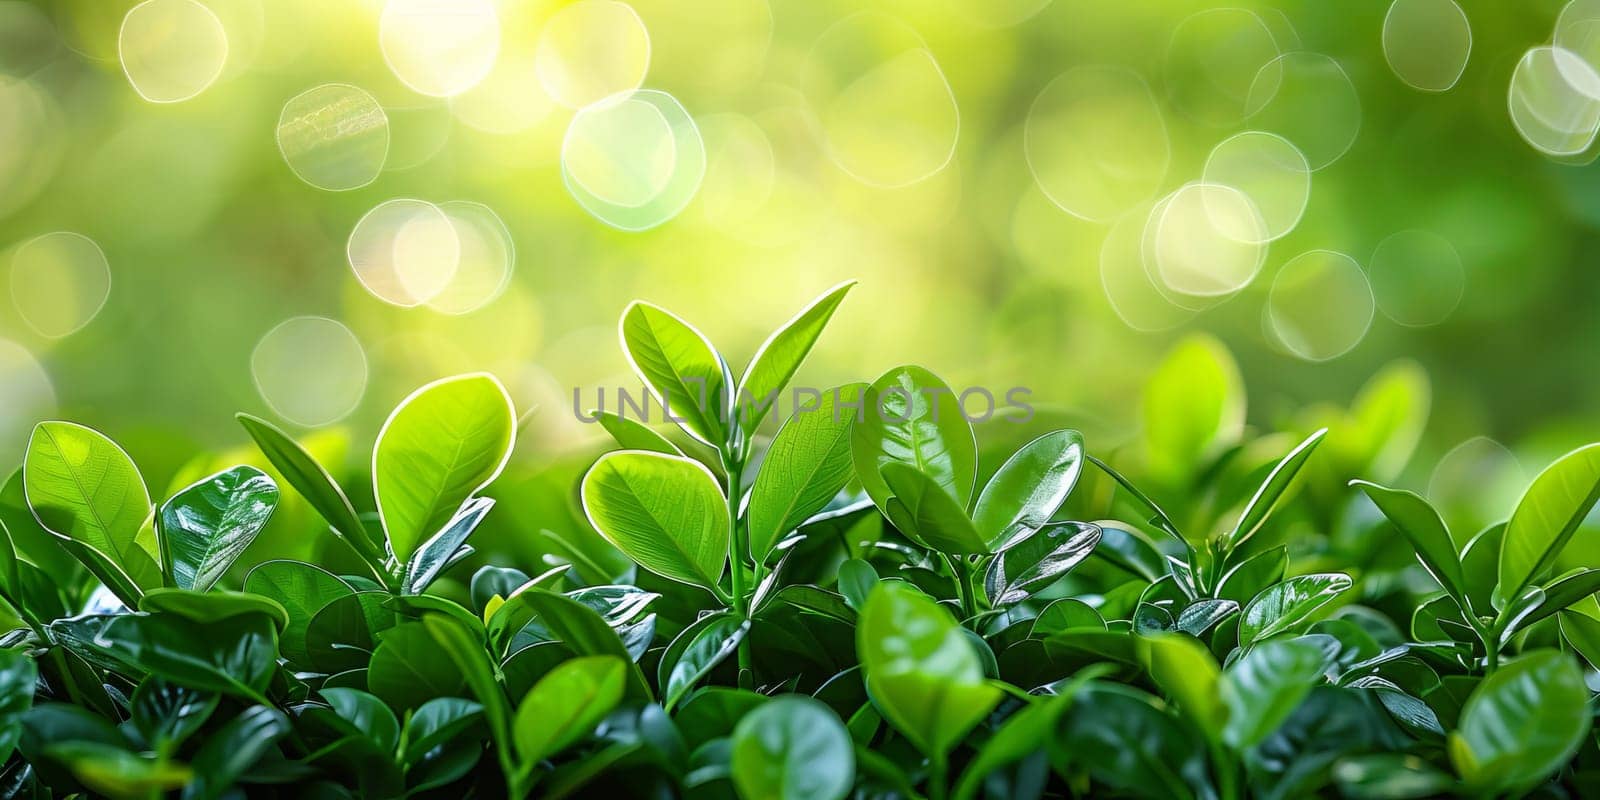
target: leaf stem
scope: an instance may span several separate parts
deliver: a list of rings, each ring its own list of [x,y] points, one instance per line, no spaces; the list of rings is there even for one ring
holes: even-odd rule
[[[741,503],[744,454],[736,444],[723,448],[724,469],[727,475],[727,503],[729,526],[732,608],[740,620],[749,620],[749,596],[745,581],[745,565],[748,560],[748,542],[741,529],[739,512]],[[747,636],[740,640],[737,646],[737,658],[741,676],[752,669],[752,659]]]
[[[927,797],[931,800],[945,800],[948,794],[947,779],[947,764],[945,755],[941,753],[930,756]]]
[[[977,616],[978,612],[976,601],[972,587],[970,567],[964,556],[958,554],[954,555],[940,553],[953,574],[962,611],[963,622],[972,619]]]

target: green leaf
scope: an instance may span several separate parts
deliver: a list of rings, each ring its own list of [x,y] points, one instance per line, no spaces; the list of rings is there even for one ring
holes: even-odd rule
[[[337,717],[347,724],[350,732],[360,734],[374,743],[386,754],[392,753],[398,744],[400,737],[400,725],[393,712],[378,698],[367,692],[346,688],[323,688],[320,693],[330,706]]]
[[[218,800],[252,767],[265,756],[277,741],[290,733],[289,720],[276,709],[258,705],[247,709],[208,736],[191,761],[195,778],[183,788],[182,800]]]
[[[273,619],[265,613],[243,613],[207,622],[198,621],[173,612],[130,618],[135,638],[125,643],[134,646],[138,663],[146,670],[180,684],[254,700],[260,699],[277,666],[276,627]]]
[[[1065,522],[1048,525],[1008,548],[991,561],[984,577],[985,592],[992,606],[1008,605],[1020,602],[1052,584],[1091,554],[1101,538],[1101,529],[1089,523]]]
[[[893,493],[885,508],[886,514],[901,532],[926,547],[948,554],[971,554],[988,552],[988,544],[973,525],[960,505],[933,478],[902,462],[884,465],[882,478]]]
[[[497,379],[485,372],[437,380],[419,389],[403,400],[383,425],[374,449],[372,471],[379,515],[394,558],[407,562],[420,544],[447,525],[464,503],[496,478],[510,458],[516,427],[515,409],[505,389]]]
[[[731,740],[731,766],[733,782],[745,800],[842,800],[855,784],[855,758],[851,737],[838,717],[827,705],[804,695],[785,695],[764,704],[747,714],[736,727]]]
[[[972,518],[974,525],[987,542],[991,551],[1003,549],[1043,527],[1065,500],[1078,480],[1083,464],[1083,442],[1081,433],[1071,430],[1059,430],[1042,435],[1022,447],[1005,462],[984,487],[977,500]]]
[[[840,564],[837,573],[837,580],[840,593],[844,596],[850,607],[858,611],[863,607],[872,588],[879,580],[879,575],[873,566],[868,562],[858,558],[851,558]]]
[[[519,761],[523,769],[530,769],[540,761],[556,754],[586,735],[617,706],[623,697],[629,665],[624,660],[609,656],[584,656],[564,662],[538,681],[518,705],[514,722],[514,735]]]
[[[629,693],[640,700],[650,698],[649,689],[620,636],[597,611],[573,598],[538,587],[530,587],[518,595],[518,599],[532,607],[545,627],[569,648],[581,655],[604,655],[613,656],[629,664]]]
[[[250,466],[237,466],[203,479],[181,490],[162,505],[157,520],[164,565],[176,587],[204,592],[219,580],[261,531],[277,506],[279,495],[278,486],[263,472]]]
[[[861,485],[881,509],[894,494],[882,476],[885,467],[892,464],[906,465],[925,475],[964,509],[970,500],[976,478],[976,440],[956,394],[939,378],[922,367],[904,366],[887,372],[870,386],[863,399],[863,410],[852,430],[852,456]]]
[[[1229,569],[1220,579],[1216,592],[1218,598],[1231,600],[1241,605],[1247,603],[1265,588],[1282,580],[1288,565],[1287,547],[1280,545],[1255,554]]]
[[[309,664],[306,636],[309,625],[316,614],[337,599],[355,594],[353,587],[331,573],[311,564],[289,560],[273,560],[256,565],[245,577],[244,591],[274,600],[287,611],[288,622],[280,636],[280,649],[284,657],[303,666]]]
[[[18,650],[0,650],[0,764],[9,759],[21,736],[23,717],[33,705],[38,671],[33,659]]]
[[[1514,614],[1515,604],[1509,606],[1503,616],[1508,625],[1505,634],[1509,636],[1557,613],[1600,591],[1600,569],[1588,569],[1574,572],[1556,579],[1541,589],[1533,606]]]
[[[43,422],[35,427],[27,448],[24,466],[24,484],[28,502],[40,524],[52,533],[99,553],[120,575],[101,577],[107,563],[85,563],[108,587],[129,584],[139,590],[161,586],[162,580],[154,552],[144,549],[136,540],[143,525],[152,512],[149,495],[139,471],[128,454],[109,438],[87,427],[68,422]],[[130,605],[137,603],[136,596],[120,598]]]
[[[0,489],[0,519],[9,533],[17,556],[34,564],[61,582],[75,583],[82,565],[63,548],[64,541],[41,526],[27,503],[23,469],[19,467],[13,471]]]
[[[1078,693],[1061,727],[1052,739],[1054,761],[1066,759],[1085,768],[1098,783],[1107,786],[1113,795],[1178,800],[1213,796],[1212,792],[1197,793],[1195,787],[1206,785],[1206,768],[1200,739],[1157,705],[1154,699],[1145,693],[1122,686],[1093,682]]]
[[[1315,685],[1321,682],[1327,659],[1322,649],[1314,644],[1299,640],[1277,640],[1263,643],[1253,648],[1227,670],[1218,687],[1219,698],[1228,711],[1222,738],[1232,747],[1242,749],[1260,742],[1287,719]]]
[[[676,639],[668,653],[674,657],[670,662],[664,657],[661,665],[666,671],[666,680],[662,683],[663,705],[669,712],[678,701],[714,668],[732,654],[749,632],[750,622],[730,613],[708,617],[708,624],[692,626],[679,636],[693,635],[681,648],[676,648]]]
[[[1409,460],[1426,426],[1431,404],[1431,388],[1427,374],[1417,362],[1399,359],[1385,366],[1364,385],[1351,405],[1347,424],[1338,431],[1335,444],[1354,474],[1371,474],[1384,481],[1391,480],[1401,471]]]
[[[1244,387],[1237,367],[1224,345],[1210,336],[1198,334],[1185,338],[1170,352],[1146,383],[1142,409],[1148,468],[1152,476],[1166,485],[1178,485],[1202,470],[1225,447],[1238,440],[1242,432],[1245,415]]]
[[[619,323],[624,352],[636,374],[643,380],[663,407],[665,415],[698,440],[714,447],[721,447],[727,440],[730,401],[729,392],[731,381],[726,364],[707,338],[697,330],[668,311],[638,300],[626,308]]]
[[[1496,596],[1505,599],[1516,598],[1525,587],[1542,579],[1575,531],[1600,498],[1600,442],[1570,452],[1550,465],[1533,480],[1510,517],[1501,548]]]
[[[287,610],[271,599],[249,593],[218,590],[208,592],[171,588],[152,589],[141,598],[138,609],[145,612],[175,614],[198,623],[218,621],[244,615],[261,615],[271,620],[277,630],[282,631],[288,624]]]
[[[855,285],[855,281],[848,281],[831,288],[768,337],[757,350],[739,383],[736,397],[741,404],[753,404],[754,413],[744,413],[745,408],[741,405],[740,422],[746,434],[754,433],[774,403],[768,402],[769,398],[775,400],[792,378],[849,290]]]
[[[1398,530],[1405,536],[1415,549],[1418,559],[1447,593],[1466,602],[1466,581],[1453,540],[1444,522],[1435,509],[1423,498],[1412,492],[1387,488],[1369,482],[1357,480],[1350,483],[1363,491]]]
[[[1227,546],[1230,551],[1252,537],[1262,526],[1275,506],[1289,488],[1294,479],[1326,434],[1328,429],[1323,428],[1310,435],[1275,465],[1259,488],[1247,503],[1238,522],[1227,540]]]
[[[413,709],[434,698],[460,695],[466,687],[461,671],[447,660],[438,658],[438,645],[427,628],[422,623],[404,623],[386,632],[372,656],[367,669],[368,690],[398,712]]]
[[[857,626],[857,649],[866,677],[868,691],[878,711],[927,756],[942,757],[984,717],[1000,699],[1001,691],[985,681],[982,663],[969,638],[948,612],[920,591],[901,581],[881,581],[870,593]]]
[[[321,464],[301,445],[280,429],[265,420],[241,412],[235,417],[271,463],[326,522],[361,554],[371,559],[381,560],[381,550],[373,542],[355,509],[341,487]]]
[[[66,764],[76,779],[95,792],[114,798],[142,798],[185,786],[194,775],[188,766],[145,758],[116,746],[87,741],[64,741],[48,745],[45,752],[51,757]]]
[[[467,538],[480,524],[495,504],[494,498],[480,497],[468,500],[439,532],[417,549],[407,566],[403,588],[408,594],[419,595],[429,586],[438,575],[453,563],[461,552]]]
[[[503,763],[513,747],[510,704],[496,677],[495,668],[483,647],[483,643],[459,622],[442,614],[424,615],[423,623],[449,659],[461,673],[463,680],[481,705],[494,742],[502,754]]]
[[[977,755],[965,768],[952,794],[954,800],[974,800],[985,777],[1005,765],[1019,761],[1034,753],[1043,751],[1054,736],[1058,718],[1069,707],[1078,691],[1090,680],[1104,673],[1100,668],[1091,667],[1079,671],[1072,679],[1056,689],[1054,694],[1029,703],[1011,715],[981,747]]]
[[[447,744],[476,724],[482,719],[482,704],[455,697],[441,697],[424,702],[408,719],[403,737],[405,748],[402,759],[408,768],[423,762],[433,750]],[[470,743],[475,749],[481,746],[476,736]]]
[[[824,392],[816,407],[799,409],[781,427],[766,454],[751,491],[747,513],[752,556],[763,563],[780,538],[828,505],[853,475],[850,434],[858,415],[852,409],[859,409],[865,384],[855,383],[841,386]]]
[[[1526,654],[1489,675],[1473,691],[1462,710],[1459,724],[1447,741],[1450,758],[1466,785],[1479,794],[1518,795],[1532,788],[1566,765],[1586,738],[1592,723],[1589,694],[1578,666],[1569,655],[1553,650],[1540,650]]]
[[[1228,709],[1219,695],[1221,671],[1214,657],[1197,639],[1185,634],[1165,633],[1146,637],[1146,666],[1155,682],[1200,729],[1209,736],[1218,736],[1228,719]]]
[[[1245,606],[1238,630],[1240,646],[1248,646],[1253,643],[1292,629],[1354,584],[1351,578],[1343,573],[1324,573],[1293,577],[1264,590]]]
[[[716,591],[727,557],[729,528],[726,500],[712,473],[701,463],[684,457],[639,451],[622,451],[604,454],[584,476],[581,492],[582,505],[591,523],[609,542],[647,570],[667,578]]]
[[[173,751],[203,726],[219,705],[219,695],[176,684],[159,677],[151,676],[142,681],[135,691],[130,708],[130,715],[135,726],[143,737],[158,749]]]
[[[598,411],[593,413],[600,425],[608,431],[623,450],[640,450],[682,456],[683,452],[674,444],[664,436],[640,422],[611,412]]]

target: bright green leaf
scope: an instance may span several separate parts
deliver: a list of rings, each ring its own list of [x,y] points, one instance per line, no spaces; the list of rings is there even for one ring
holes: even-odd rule
[[[763,562],[781,538],[827,505],[852,477],[851,433],[866,386],[858,383],[844,385],[824,392],[816,407],[799,409],[781,427],[766,454],[751,491],[747,513],[752,557]]]
[[[849,793],[855,781],[855,758],[850,734],[833,710],[817,700],[801,695],[787,695],[765,703],[744,716],[733,733],[731,744],[731,767],[734,782],[744,800],[841,800]]]
[[[620,451],[603,455],[584,477],[581,490],[582,505],[591,523],[608,541],[647,570],[673,580],[713,589],[720,581],[728,550],[729,527],[726,500],[712,473],[699,462],[683,457],[640,451]]]

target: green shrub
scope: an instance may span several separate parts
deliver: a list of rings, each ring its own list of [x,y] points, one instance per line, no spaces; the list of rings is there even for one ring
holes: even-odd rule
[[[1600,496],[1600,444],[1573,451],[1536,477],[1507,523],[1454,535],[1424,498],[1363,479],[1393,480],[1408,459],[1427,409],[1427,380],[1405,363],[1383,370],[1348,410],[1320,409],[1291,424],[1302,432],[1248,437],[1242,389],[1228,353],[1208,338],[1183,341],[1149,382],[1142,433],[1103,445],[1062,426],[1057,408],[1000,415],[974,429],[952,388],[914,365],[822,392],[782,420],[763,425],[850,287],[829,292],[770,337],[740,376],[698,330],[656,306],[633,304],[620,324],[629,361],[685,434],[669,436],[614,412],[596,417],[623,448],[588,462],[575,490],[586,524],[571,525],[522,478],[495,487],[517,439],[517,416],[501,384],[483,373],[436,381],[402,401],[375,439],[369,492],[333,475],[297,441],[261,418],[238,418],[266,460],[198,476],[156,506],[133,459],[105,435],[71,422],[41,422],[1,499],[0,589],[18,621],[0,652],[0,781],[9,795],[141,797],[666,796],[772,798],[1129,796],[1163,798],[1585,794],[1596,787],[1591,697],[1579,659],[1600,664],[1600,572],[1586,518]],[[514,543],[538,540],[547,570],[484,563],[469,540],[498,504],[546,509],[499,532]],[[320,565],[287,558],[254,558],[278,510],[320,517]]]

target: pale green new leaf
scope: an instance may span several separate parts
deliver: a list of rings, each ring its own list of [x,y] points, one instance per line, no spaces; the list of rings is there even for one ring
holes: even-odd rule
[[[859,406],[866,385],[857,383],[845,385],[825,392],[815,408],[799,409],[780,429],[767,452],[753,486],[748,505],[748,521],[752,557],[762,561],[783,536],[826,506],[845,485],[853,474],[850,433],[856,419],[856,411],[843,405]]]
[[[765,340],[753,357],[738,385],[737,398],[742,405],[740,422],[746,433],[754,433],[778,396],[792,378],[849,290],[855,285],[855,281],[848,281],[832,288],[814,301]]]
[[[726,441],[730,380],[725,363],[707,338],[697,330],[668,311],[647,303],[635,301],[624,311],[620,324],[621,344],[631,365],[665,409],[665,413],[693,437],[712,446],[720,446]]]
[[[726,500],[713,475],[703,464],[685,457],[642,451],[619,451],[603,455],[585,475],[581,490],[582,505],[589,519],[602,536],[644,568],[669,579],[713,589],[721,579],[728,546],[729,527]]]
[[[40,524],[57,535],[91,549],[106,559],[139,589],[155,588],[162,583],[155,552],[144,548],[138,540],[141,528],[153,512],[148,491],[138,470],[129,455],[107,437],[87,427],[68,422],[53,421],[37,424],[29,441],[24,464],[24,484],[29,504]]]

